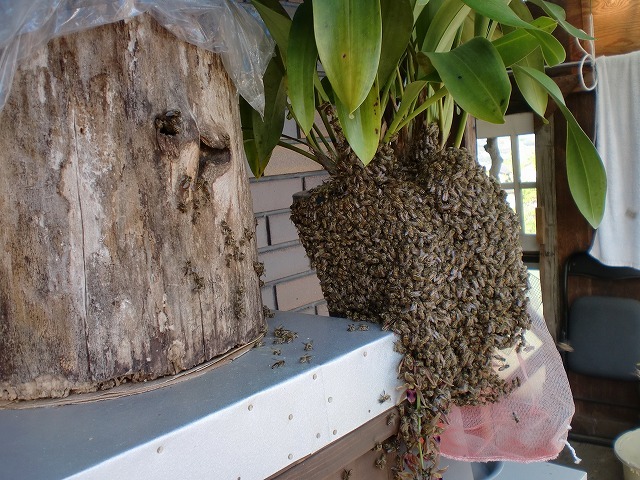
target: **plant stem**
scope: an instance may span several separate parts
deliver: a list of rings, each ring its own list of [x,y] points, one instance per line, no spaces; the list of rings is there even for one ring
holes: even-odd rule
[[[463,111],[460,117],[460,121],[454,142],[454,147],[459,148],[460,147],[465,130],[468,117],[468,112]]]
[[[313,126],[313,131],[314,129],[317,135],[325,146],[330,157],[337,158],[337,153],[333,147],[328,143],[325,137],[320,131],[318,126],[314,123]],[[315,135],[314,138],[315,140]]]
[[[322,166],[328,173],[333,173],[335,170],[335,165],[330,160],[327,156],[321,153],[319,155],[315,155],[291,144],[283,141],[279,141],[277,145],[292,151],[293,151],[310,159]],[[291,137],[285,136],[288,138],[293,138]]]
[[[443,86],[437,91],[410,114],[406,118],[406,119],[399,124],[394,132],[388,131],[385,137],[388,141],[395,132],[401,129],[417,116],[423,112],[432,105],[447,94],[448,90]]]
[[[327,116],[324,110],[324,108],[318,108],[317,111],[318,111],[325,128],[327,131],[331,140],[335,147],[336,144],[337,146],[337,140],[333,128],[328,120]]]

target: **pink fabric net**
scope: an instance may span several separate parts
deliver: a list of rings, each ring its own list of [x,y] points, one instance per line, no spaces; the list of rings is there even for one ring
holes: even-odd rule
[[[510,461],[525,462],[544,461],[556,458],[565,445],[574,411],[573,399],[561,358],[549,333],[539,307],[529,306],[532,325],[526,336],[528,346],[517,353],[514,349],[495,353],[506,358],[506,362],[496,361],[496,369],[505,364],[510,365],[498,373],[507,381],[519,376],[521,385],[498,403],[472,407],[453,407],[448,417],[448,424],[441,438],[441,454],[452,459],[468,461]]]

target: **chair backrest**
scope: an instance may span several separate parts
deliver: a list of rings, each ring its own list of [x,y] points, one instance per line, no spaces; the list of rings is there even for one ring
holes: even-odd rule
[[[636,380],[635,367],[640,360],[640,301],[636,298],[625,298],[617,296],[591,295],[576,298],[569,306],[569,280],[572,275],[607,281],[619,281],[633,279],[640,279],[640,270],[627,267],[612,267],[604,265],[586,253],[581,252],[571,256],[566,262],[564,272],[564,298],[565,312],[560,339],[572,346],[573,350],[564,354],[565,364],[569,370],[588,375],[625,380]]]

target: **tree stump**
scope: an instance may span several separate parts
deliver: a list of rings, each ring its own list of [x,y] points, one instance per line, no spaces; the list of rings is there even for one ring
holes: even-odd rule
[[[147,15],[55,39],[22,64],[14,80],[11,95],[0,116],[0,298],[0,400],[62,397],[73,391],[91,391],[126,380],[141,381],[183,371],[256,338],[264,324],[256,264],[255,226],[243,152],[236,92],[217,55],[178,40]]]

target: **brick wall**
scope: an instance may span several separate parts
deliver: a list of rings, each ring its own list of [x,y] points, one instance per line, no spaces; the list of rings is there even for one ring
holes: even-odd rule
[[[265,266],[264,285],[262,289],[263,303],[270,308],[276,310],[290,310],[322,315],[328,314],[317,277],[311,269],[303,247],[299,241],[295,227],[289,217],[293,193],[312,188],[328,177],[325,171],[305,171],[265,176],[259,180],[251,178],[250,183],[257,222],[257,237],[259,259]],[[277,165],[282,163],[282,156],[276,156],[271,160]]]

